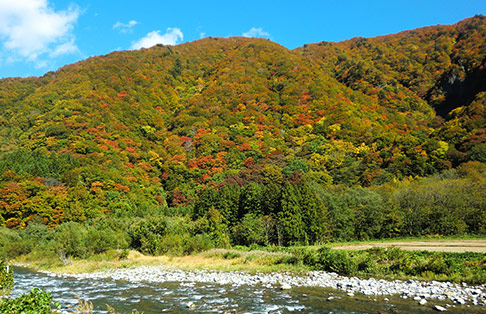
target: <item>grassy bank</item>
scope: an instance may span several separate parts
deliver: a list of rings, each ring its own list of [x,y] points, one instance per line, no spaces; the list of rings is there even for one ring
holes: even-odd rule
[[[32,268],[62,273],[76,273],[142,266],[161,266],[170,269],[190,270],[201,269],[227,271],[268,272],[285,272],[302,273],[312,270],[319,270],[335,272],[347,276],[370,277],[388,279],[409,279],[466,282],[472,284],[481,284],[486,283],[486,254],[480,253],[462,253],[411,251],[407,251],[396,248],[374,248],[357,251],[336,250],[329,247],[270,247],[251,250],[244,247],[238,247],[234,249],[214,249],[186,256],[152,256],[144,255],[136,251],[112,250],[83,259],[66,259],[62,260],[53,256],[42,258],[37,255],[25,255],[15,260]]]
[[[196,254],[181,256],[173,256],[167,255],[157,256],[145,255],[136,251],[129,251],[111,250],[104,253],[91,256],[85,259],[69,259],[61,261],[60,259],[54,257],[40,258],[36,256],[25,255],[18,258],[13,261],[14,263],[24,265],[37,270],[46,270],[59,273],[81,273],[142,266],[160,266],[170,269],[195,270],[201,269],[225,271],[270,272],[282,271],[301,272],[311,270],[311,268],[304,265],[299,265],[293,262],[294,259],[293,254],[286,252],[271,252],[264,250],[256,250],[248,251],[233,249],[214,249]]]

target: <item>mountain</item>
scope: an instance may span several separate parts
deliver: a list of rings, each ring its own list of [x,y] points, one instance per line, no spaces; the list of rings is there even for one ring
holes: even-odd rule
[[[31,220],[39,220],[52,227],[67,221],[81,221],[102,215],[146,215],[157,212],[185,211],[195,217],[205,216],[211,208],[220,211],[227,226],[233,225],[249,212],[270,215],[285,224],[285,210],[298,212],[282,202],[282,193],[299,199],[297,208],[325,186],[374,187],[408,178],[429,176],[458,167],[468,161],[486,162],[486,16],[475,16],[453,25],[428,27],[375,38],[356,38],[338,43],[322,42],[291,50],[265,39],[247,38],[208,38],[175,46],[159,45],[149,49],[115,52],[69,65],[38,78],[11,78],[0,80],[0,223],[12,228],[22,228]],[[274,207],[262,201],[266,189],[276,189],[280,202]],[[300,239],[305,232],[295,231],[294,238]],[[312,219],[308,212],[302,219]],[[225,199],[232,204],[221,205]]]

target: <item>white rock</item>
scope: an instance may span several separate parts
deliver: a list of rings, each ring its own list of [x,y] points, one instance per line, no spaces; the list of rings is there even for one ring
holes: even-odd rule
[[[455,301],[456,302],[462,305],[463,305],[467,302],[463,299],[461,298],[456,298]]]
[[[446,308],[443,307],[438,305],[436,305],[435,304],[434,309],[441,312],[447,311]]]
[[[291,285],[287,284],[282,284],[280,288],[282,290],[288,290],[292,288]]]
[[[196,305],[191,301],[190,301],[186,303],[186,307],[189,308],[196,308]]]
[[[423,305],[427,304],[427,300],[423,299],[419,301],[420,306],[421,305]]]

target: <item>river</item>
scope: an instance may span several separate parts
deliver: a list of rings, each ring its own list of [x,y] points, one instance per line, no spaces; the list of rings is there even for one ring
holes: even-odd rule
[[[59,302],[64,310],[77,305],[79,298],[92,302],[94,307],[94,314],[108,313],[106,304],[112,306],[117,312],[128,313],[137,310],[146,314],[165,313],[298,313],[436,313],[432,305],[421,306],[410,300],[403,300],[397,297],[368,297],[359,295],[351,297],[342,292],[333,289],[300,287],[284,290],[254,286],[241,286],[210,284],[194,284],[173,282],[157,283],[132,283],[124,281],[63,278],[32,271],[25,268],[15,267],[14,272],[15,285],[11,295],[16,296],[27,292],[35,286],[51,293],[55,301]],[[447,309],[453,313],[486,313],[486,309],[482,307],[460,307]]]

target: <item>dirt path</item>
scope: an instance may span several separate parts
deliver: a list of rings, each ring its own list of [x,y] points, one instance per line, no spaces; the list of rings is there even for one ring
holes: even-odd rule
[[[374,247],[398,247],[404,250],[414,251],[419,250],[450,252],[473,252],[486,253],[486,240],[480,239],[482,240],[447,240],[413,241],[403,241],[383,242],[379,242],[356,244],[343,245],[332,247],[336,249],[357,250],[362,250]]]

